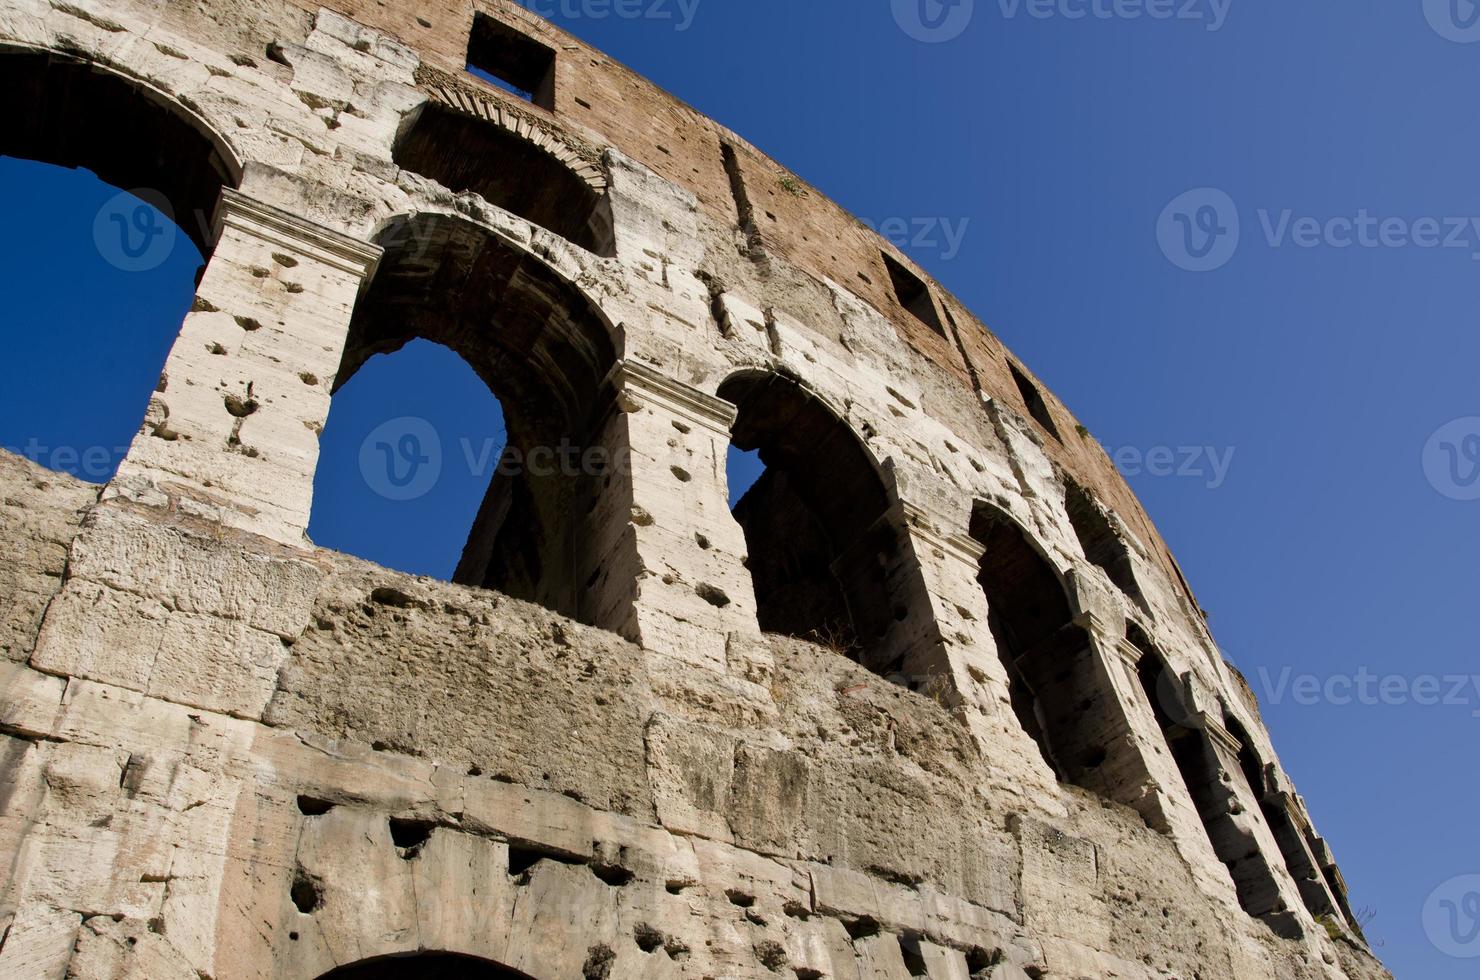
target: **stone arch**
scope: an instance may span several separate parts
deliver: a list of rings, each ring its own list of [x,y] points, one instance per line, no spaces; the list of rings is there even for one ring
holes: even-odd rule
[[[243,168],[225,140],[198,115],[148,83],[103,65],[56,51],[24,47],[0,46],[0,89],[8,94],[0,113],[0,154],[93,171],[102,181],[124,190],[147,189],[168,205],[172,217],[205,256],[210,256],[212,220],[222,188],[238,186]]]
[[[617,581],[610,595],[630,596],[630,578],[636,571],[619,560],[629,503],[624,437],[616,423],[611,376],[621,356],[621,335],[591,300],[536,256],[466,219],[436,213],[395,217],[373,239],[386,250],[375,279],[355,309],[334,390],[339,390],[372,355],[393,352],[418,337],[444,345],[462,357],[501,402],[509,441],[492,479],[453,578],[460,583],[497,589],[593,625],[622,629],[631,615],[625,599],[609,601],[603,584]]]
[[[1123,715],[1117,693],[1099,654],[1086,617],[1080,615],[1064,577],[1043,548],[1006,510],[984,501],[975,502],[969,533],[983,548],[977,579],[987,599],[989,628],[1008,676],[1010,701],[1021,726],[1034,738],[1047,765],[1059,779],[1117,799],[1123,788],[1114,772],[1126,762],[1110,758],[1124,746]]]
[[[1272,767],[1263,762],[1247,730],[1232,714],[1224,710],[1224,723],[1229,733],[1239,744],[1238,759],[1241,772],[1269,827],[1287,870],[1295,883],[1304,904],[1314,917],[1329,916],[1335,919],[1350,919],[1349,912],[1342,903],[1344,896],[1335,893],[1311,850],[1291,808],[1293,800],[1279,791]]]
[[[1243,782],[1237,757],[1238,745],[1222,726],[1194,706],[1184,685],[1138,627],[1128,626],[1128,639],[1140,652],[1136,673],[1177,771],[1218,859],[1227,867],[1241,907],[1252,917],[1262,920],[1282,936],[1298,936],[1300,929],[1287,905],[1278,880],[1260,845],[1256,823],[1245,809],[1239,783]]]
[[[1104,571],[1111,582],[1149,616],[1150,608],[1137,579],[1130,549],[1121,530],[1112,519],[1110,514],[1096,502],[1089,492],[1074,480],[1065,477],[1065,508],[1073,529],[1087,560]]]
[[[902,510],[879,463],[838,412],[800,382],[772,372],[748,370],[732,375],[719,386],[718,396],[738,407],[731,442],[742,451],[758,450],[766,471],[733,509],[744,531],[761,629],[834,644],[877,673],[891,675],[910,668],[909,659],[930,631],[926,586],[903,523]]]
[[[342,966],[321,975],[319,980],[535,980],[527,974],[509,969],[491,961],[455,953],[422,951],[413,954],[377,957]]]
[[[454,87],[438,87],[436,95],[412,111],[403,122],[393,144],[392,158],[399,167],[434,180],[456,193],[471,192],[595,254],[608,257],[615,255],[615,235],[606,178],[591,164],[583,161],[559,136],[497,104]]]

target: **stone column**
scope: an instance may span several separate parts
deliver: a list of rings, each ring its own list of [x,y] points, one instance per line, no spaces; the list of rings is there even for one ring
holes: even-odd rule
[[[156,505],[165,505],[301,547],[309,518],[319,436],[328,413],[331,392],[357,296],[374,272],[381,249],[226,188],[217,210],[214,250],[206,266],[194,302],[169,357],[143,424],[105,497],[125,497]]]
[[[1056,779],[1030,735],[1021,727],[1011,706],[1007,673],[988,625],[989,608],[979,578],[984,546],[967,534],[942,532],[922,510],[905,503],[905,526],[927,588],[929,605],[919,618],[932,624],[933,645],[918,645],[907,659],[902,680],[914,688],[935,696],[958,714],[978,742],[988,763],[1013,774],[1003,785],[1022,784],[1025,796],[1042,809],[1057,812],[1045,802],[1058,799]]]
[[[630,361],[619,364],[613,375],[621,440],[630,454],[630,525],[637,565],[630,626],[624,632],[648,649],[721,671],[726,668],[728,639],[733,633],[755,638],[759,633],[754,592],[745,564],[747,553],[743,531],[730,513],[726,461],[735,406],[665,375],[644,364]]]

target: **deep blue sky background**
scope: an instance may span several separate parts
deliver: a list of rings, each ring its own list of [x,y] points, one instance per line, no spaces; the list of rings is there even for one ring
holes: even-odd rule
[[[1480,688],[1470,686],[1461,705],[1299,704],[1265,684],[1286,669],[1315,676],[1480,674],[1476,654],[1478,503],[1447,499],[1425,479],[1424,445],[1443,423],[1480,413],[1480,267],[1468,249],[1270,247],[1259,226],[1259,209],[1316,217],[1480,217],[1480,133],[1468,103],[1480,80],[1480,46],[1448,42],[1429,27],[1421,0],[1326,0],[1297,4],[1233,0],[1221,31],[1198,22],[1007,17],[995,0],[980,0],[958,40],[926,45],[900,29],[886,0],[701,0],[687,32],[667,20],[558,16],[562,25],[736,130],[861,217],[967,221],[960,253],[906,243],[906,250],[979,313],[1112,450],[1199,446],[1235,453],[1225,482],[1213,488],[1211,477],[1132,475],[1132,483],[1181,562],[1225,652],[1251,679],[1284,762],[1345,869],[1355,904],[1377,911],[1368,931],[1397,977],[1475,977],[1477,962],[1441,954],[1424,931],[1424,901],[1448,878],[1480,871],[1476,831]],[[122,274],[99,259],[90,230],[99,206],[114,192],[86,178],[0,160],[0,194],[13,234],[0,237],[8,356],[0,364],[0,435],[5,445],[126,446],[190,293],[196,257],[184,246],[155,274]],[[341,393],[325,434],[314,539],[408,569],[447,573],[487,479],[466,475],[463,438],[477,459],[485,439],[502,436],[496,404],[456,358],[426,343],[369,364]],[[396,506],[366,491],[354,462],[365,433],[395,415],[423,415],[443,434],[448,476],[421,502]],[[1175,196],[1199,186],[1222,189],[1238,204],[1244,238],[1229,264],[1205,275],[1179,270],[1157,248],[1157,217]]]

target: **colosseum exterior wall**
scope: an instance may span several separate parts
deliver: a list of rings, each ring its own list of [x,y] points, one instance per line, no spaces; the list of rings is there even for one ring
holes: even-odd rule
[[[1354,921],[1338,866],[1281,766],[1243,680],[1224,662],[1168,549],[1098,443],[988,330],[902,254],[743,140],[552,25],[504,0],[381,2],[0,0],[0,153],[91,169],[114,185],[157,189],[210,258],[141,428],[115,479],[100,489],[0,456],[0,526],[12,561],[0,570],[1,847],[10,871],[0,895],[0,977],[314,978],[362,964],[410,968],[414,954],[460,954],[536,980],[644,977],[931,978],[1384,978]],[[448,345],[490,383],[523,450],[569,442],[600,451],[600,469],[492,489],[453,584],[415,578],[315,547],[306,539],[318,442],[335,391],[367,358],[420,337]],[[731,515],[724,463],[732,439],[780,471]],[[532,93],[525,101],[466,72],[470,56]],[[845,635],[807,625],[824,606]]]

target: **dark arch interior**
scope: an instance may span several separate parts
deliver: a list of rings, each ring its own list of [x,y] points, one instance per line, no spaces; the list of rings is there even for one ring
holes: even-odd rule
[[[0,154],[90,170],[105,182],[123,190],[150,189],[163,196],[173,210],[172,217],[205,256],[211,252],[210,229],[216,203],[223,186],[236,186],[234,168],[212,139],[170,103],[144,85],[88,63],[70,60],[52,53],[0,53],[0,140]]]
[[[1103,570],[1114,584],[1126,595],[1145,609],[1147,604],[1135,575],[1129,548],[1106,514],[1083,488],[1072,481],[1066,481],[1066,508],[1072,527],[1088,560]]]
[[[1185,706],[1179,687],[1162,657],[1138,628],[1133,626],[1127,630],[1128,639],[1143,652],[1138,667],[1138,676],[1172,757],[1216,855],[1228,868],[1241,906],[1252,917],[1261,918],[1280,934],[1291,935],[1291,925],[1275,876],[1247,820],[1238,818],[1243,811],[1236,794],[1236,784],[1224,779],[1224,763],[1204,723]]]
[[[874,671],[887,675],[902,667],[902,640],[924,588],[893,515],[891,498],[869,452],[840,418],[796,381],[773,374],[747,373],[726,380],[717,394],[739,408],[731,439],[740,451],[757,451],[766,470],[733,508],[745,534],[761,629],[824,642],[844,650]]]
[[[1099,683],[1086,632],[1074,622],[1074,615],[1062,583],[1052,566],[1008,515],[996,507],[979,501],[972,514],[971,535],[984,549],[978,580],[987,596],[990,628],[1008,675],[1011,703],[1021,725],[1036,741],[1044,758],[1060,780],[1098,788],[1095,774],[1106,758],[1106,747],[1090,723],[1106,694]]]
[[[399,166],[432,179],[455,192],[474,191],[490,203],[521,216],[598,255],[614,256],[613,224],[608,199],[549,153],[488,120],[466,115],[429,102],[414,112],[403,126],[393,148],[393,159]]]
[[[340,967],[322,975],[319,980],[532,980],[528,975],[501,966],[490,961],[468,956],[445,953],[423,953],[418,955],[382,957]]]
[[[336,384],[336,391],[374,354],[392,352],[418,337],[446,346],[463,358],[502,404],[507,444],[453,577],[457,582],[491,588],[541,604],[564,615],[598,625],[598,587],[612,543],[600,529],[624,523],[601,519],[604,496],[616,476],[608,377],[620,356],[614,336],[590,302],[539,262],[462,219],[425,214],[393,223],[376,238],[386,251],[372,287],[357,306]]]

